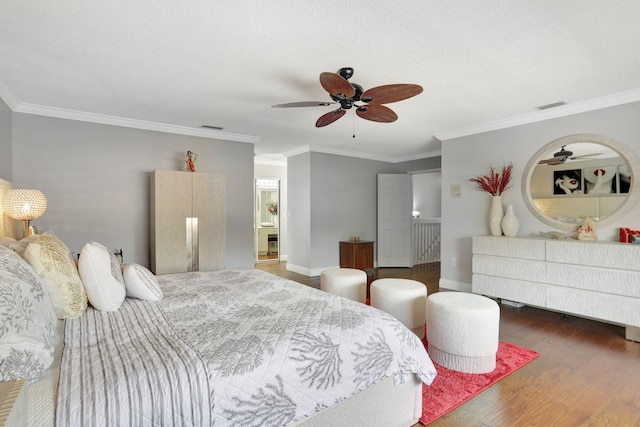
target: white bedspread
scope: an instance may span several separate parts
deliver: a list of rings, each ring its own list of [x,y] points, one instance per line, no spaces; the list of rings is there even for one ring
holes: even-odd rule
[[[431,384],[436,372],[420,340],[394,318],[379,310],[256,270],[222,270],[158,276],[165,298],[157,304],[128,298],[118,312],[102,313],[91,308],[79,319],[67,320],[58,399],[57,426],[111,425],[143,426],[160,425],[191,426],[282,426],[312,415],[390,376],[400,383],[415,373],[424,383]]]

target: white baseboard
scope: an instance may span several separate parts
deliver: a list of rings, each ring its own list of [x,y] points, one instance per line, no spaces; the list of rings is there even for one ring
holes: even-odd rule
[[[439,283],[439,288],[443,288],[451,290],[472,293],[472,285],[468,283],[449,280],[440,278]]]
[[[290,271],[307,276],[311,277],[311,270],[307,268],[298,266],[287,262],[286,266],[286,270]]]
[[[509,300],[502,299],[500,300],[501,304],[503,304],[508,305],[513,307],[520,308],[525,306],[526,305],[522,303]]]

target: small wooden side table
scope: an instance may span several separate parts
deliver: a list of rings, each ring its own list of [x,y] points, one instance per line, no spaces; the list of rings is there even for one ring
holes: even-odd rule
[[[340,241],[340,268],[351,268],[365,270],[374,268],[373,260],[374,248],[374,241],[361,241],[356,242],[352,241]]]

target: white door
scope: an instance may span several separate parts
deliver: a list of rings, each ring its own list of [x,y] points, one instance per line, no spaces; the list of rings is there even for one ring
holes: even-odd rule
[[[413,199],[412,201],[412,182],[410,174],[378,174],[378,200],[377,267],[411,267],[411,226]]]

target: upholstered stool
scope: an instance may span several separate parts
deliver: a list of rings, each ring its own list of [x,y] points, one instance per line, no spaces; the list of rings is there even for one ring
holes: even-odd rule
[[[423,283],[409,279],[389,278],[373,280],[370,289],[371,305],[392,315],[422,339],[424,336],[426,313],[427,288]]]
[[[363,303],[366,302],[367,274],[365,271],[347,268],[336,268],[325,270],[321,272],[320,284],[321,290],[353,300]]]
[[[499,308],[496,302],[480,295],[460,292],[437,292],[429,296],[427,302],[427,330],[428,352],[431,358],[435,363],[452,370],[468,373],[485,373],[493,371],[496,366],[496,353],[498,348],[499,328]]]

